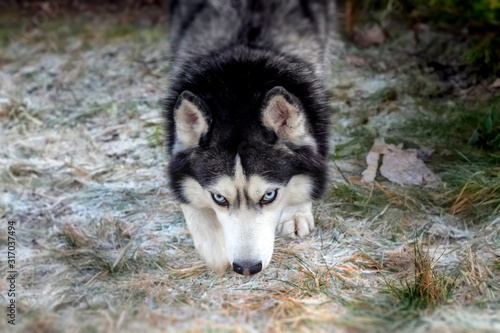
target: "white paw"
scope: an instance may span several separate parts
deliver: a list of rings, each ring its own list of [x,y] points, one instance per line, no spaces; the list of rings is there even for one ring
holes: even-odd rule
[[[308,203],[302,205],[287,207],[282,214],[281,221],[278,225],[277,230],[281,235],[295,238],[296,237],[302,238],[310,234],[314,228],[314,218],[311,210],[312,206],[312,203]]]

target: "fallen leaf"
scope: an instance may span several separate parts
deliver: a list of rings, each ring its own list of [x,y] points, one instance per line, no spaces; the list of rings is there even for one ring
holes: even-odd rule
[[[360,67],[368,65],[369,63],[366,59],[358,56],[346,56],[346,60],[349,64]]]
[[[364,29],[359,29],[355,32],[354,41],[363,46],[369,46],[380,45],[385,42],[385,37],[384,33],[380,27],[376,26],[374,26]]]
[[[357,176],[351,176],[353,177],[348,177],[349,184],[354,185],[366,185],[366,184],[362,179],[361,177]]]
[[[374,143],[371,149],[366,158],[367,163],[367,167],[365,171],[363,171],[362,176],[362,181],[368,184],[373,183],[375,178],[378,167],[378,163],[380,155],[387,148],[385,142],[383,138],[377,138]]]
[[[377,138],[366,158],[367,164],[367,168],[362,173],[362,182],[366,184],[370,184],[374,182],[378,167],[378,162],[381,154],[385,155],[380,169],[381,174],[391,182],[401,185],[422,185],[435,182],[439,180],[425,164],[422,160],[428,158],[433,152],[433,150],[425,147],[418,150],[412,149],[404,150],[401,144],[397,146],[386,144],[383,138]]]
[[[490,86],[490,88],[500,88],[500,78],[497,78]]]
[[[399,147],[389,144],[384,152],[383,162],[380,168],[381,174],[391,182],[402,185],[422,185],[438,181],[438,179],[428,167],[417,156],[417,151],[413,149],[405,150]]]

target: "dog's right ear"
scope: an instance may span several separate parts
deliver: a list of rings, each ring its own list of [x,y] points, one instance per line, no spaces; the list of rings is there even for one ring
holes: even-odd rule
[[[178,152],[198,145],[201,137],[208,132],[210,124],[210,119],[206,111],[206,108],[202,100],[192,93],[188,91],[184,91],[180,95],[175,106],[174,114],[175,128],[175,142],[173,152]]]

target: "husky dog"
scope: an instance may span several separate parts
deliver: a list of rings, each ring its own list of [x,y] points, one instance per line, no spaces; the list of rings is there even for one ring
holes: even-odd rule
[[[229,265],[237,273],[248,276],[259,272],[270,264],[273,251],[275,232],[294,237],[304,237],[314,229],[312,201],[319,198],[326,189],[329,119],[323,76],[328,63],[328,50],[332,25],[333,4],[329,0],[179,0],[171,2],[171,41],[172,63],[164,112],[170,161],[168,171],[173,192],[179,201],[196,248],[209,267],[221,274]]]

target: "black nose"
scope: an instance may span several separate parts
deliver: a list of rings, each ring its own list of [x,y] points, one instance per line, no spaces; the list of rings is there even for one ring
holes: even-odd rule
[[[260,262],[257,264],[253,265],[249,263],[244,262],[239,264],[235,262],[233,264],[233,269],[235,273],[241,274],[245,276],[249,276],[257,273],[261,271],[262,269],[262,263]]]

